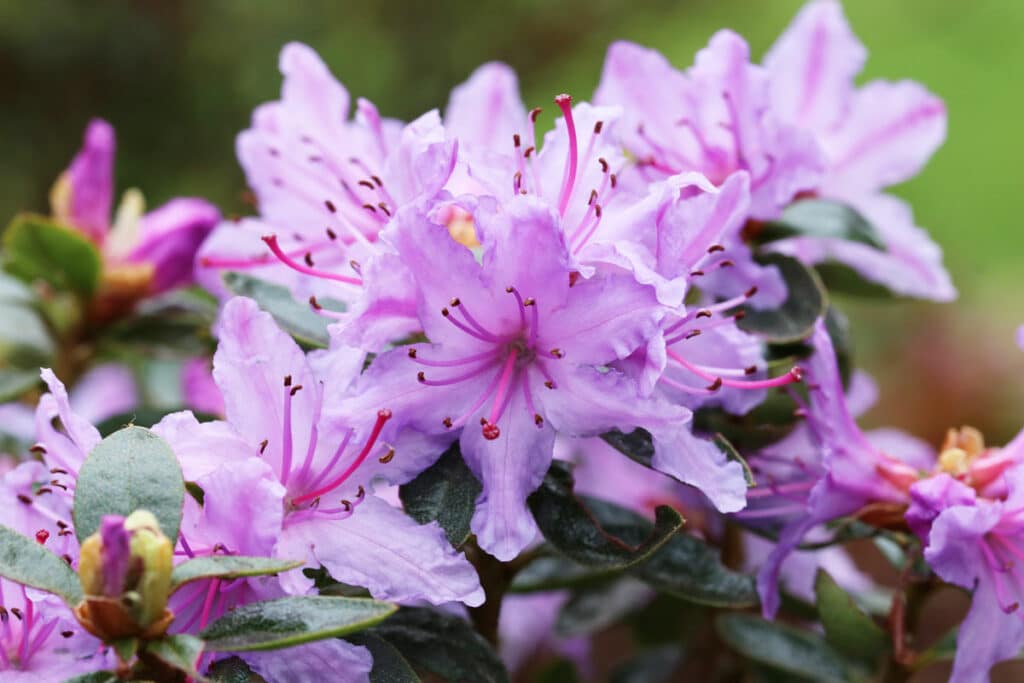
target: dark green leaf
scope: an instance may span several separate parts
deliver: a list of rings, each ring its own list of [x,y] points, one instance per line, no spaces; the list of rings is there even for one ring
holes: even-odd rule
[[[146,645],[146,652],[168,665],[186,673],[194,679],[204,680],[194,668],[204,648],[204,642],[197,637],[185,634],[178,634],[165,637],[159,640],[151,641]]]
[[[38,380],[38,367],[50,365],[56,348],[52,336],[39,311],[40,302],[34,292],[26,285],[9,274],[0,272],[0,321],[4,321],[0,328],[0,365],[8,368],[34,371]]]
[[[261,308],[271,314],[282,328],[296,339],[299,343],[311,348],[326,348],[329,343],[327,328],[330,319],[320,315],[313,311],[309,303],[297,301],[285,287],[271,283],[238,272],[229,272],[224,275],[225,285],[232,293],[254,299]],[[318,303],[328,309],[335,311],[344,311],[346,307],[342,302],[322,298]]]
[[[612,674],[610,679],[611,683],[660,683],[669,681],[681,659],[681,651],[677,645],[667,645],[642,652],[617,668]]]
[[[716,628],[721,638],[738,653],[756,662],[816,681],[837,683],[850,681],[852,677],[849,664],[818,635],[786,625],[770,622],[755,616],[746,614],[721,614],[716,620]]]
[[[778,219],[765,223],[755,237],[754,241],[761,244],[791,237],[807,237],[844,240],[864,244],[883,251],[886,245],[872,224],[867,221],[858,211],[848,205],[834,201],[819,199],[805,199],[791,203]]]
[[[288,561],[266,557],[226,556],[207,556],[188,560],[176,566],[172,573],[172,592],[188,582],[211,578],[232,579],[244,577],[277,574],[303,565],[304,561]]]
[[[30,214],[22,214],[15,217],[4,235],[4,266],[7,271],[28,282],[39,280],[46,281],[59,291],[71,291],[84,298],[89,298],[95,293],[100,281],[102,262],[99,251],[87,237],[71,228],[56,224],[41,216]]]
[[[224,659],[220,659],[210,667],[207,678],[217,683],[267,683],[263,678],[251,670],[244,660],[238,657],[232,657]]]
[[[828,261],[814,265],[815,270],[821,282],[829,292],[851,295],[871,299],[891,299],[903,296],[894,292],[884,285],[867,279],[857,271],[848,265],[833,261]]]
[[[606,579],[618,570],[612,569],[601,569],[585,566],[559,555],[551,555],[537,558],[516,574],[510,587],[510,591],[517,593],[541,592],[574,587],[592,585]]]
[[[111,643],[112,647],[120,660],[125,662],[130,661],[134,658],[138,650],[140,642],[138,638],[122,638]]]
[[[691,602],[711,606],[737,608],[755,606],[758,601],[753,579],[747,575],[730,570],[722,564],[717,550],[698,539],[684,534],[676,534],[656,553],[645,562],[631,569],[630,573],[657,590]]]
[[[381,638],[368,632],[364,632],[345,638],[351,643],[365,647],[370,651],[373,659],[373,667],[370,673],[370,683],[420,683],[420,679],[410,664],[394,646]]]
[[[455,615],[428,608],[403,608],[396,614],[370,632],[393,645],[419,673],[428,672],[445,681],[464,681],[476,683],[504,683],[510,680],[502,662],[486,640],[465,620]]]
[[[628,577],[619,580],[593,587],[577,590],[560,610],[555,626],[556,633],[563,636],[589,635],[608,627],[619,621],[632,612],[643,606],[644,602],[652,597],[651,589],[642,582]]]
[[[765,266],[775,266],[779,271],[787,287],[788,292],[786,300],[776,309],[759,310],[749,306],[744,306],[745,316],[737,323],[740,328],[773,343],[786,343],[800,340],[809,335],[816,320],[825,313],[827,300],[825,290],[816,273],[809,269],[796,259],[779,254],[766,254],[758,257],[758,261]]]
[[[556,550],[580,564],[606,569],[623,569],[643,561],[668,541],[683,524],[683,518],[671,507],[659,506],[656,511],[656,521],[653,526],[643,517],[596,499],[578,499],[572,493],[572,474],[557,462],[552,465],[544,482],[528,499],[528,504],[539,527],[545,538]]]
[[[212,652],[265,650],[283,648],[323,639],[346,635],[372,626],[385,619],[397,609],[394,604],[368,599],[316,596],[297,596],[243,605],[227,613],[204,630],[200,635],[206,642],[206,649]]]
[[[437,462],[414,479],[400,488],[400,497],[407,513],[421,524],[436,520],[445,531],[450,542],[455,546],[461,546],[470,536],[470,522],[475,509],[476,500],[482,490],[482,486],[462,459],[458,440],[440,457]]]
[[[701,433],[718,433],[736,448],[743,450],[756,450],[777,442],[789,435],[799,421],[795,413],[796,404],[786,392],[771,392],[766,400],[745,415],[735,415],[717,406],[700,407],[694,414],[694,429]]]
[[[534,683],[580,683],[581,680],[578,674],[576,667],[571,661],[564,659],[558,659],[546,665],[533,679]]]
[[[0,575],[12,581],[55,594],[60,597],[70,606],[74,606],[81,602],[83,595],[78,576],[65,561],[34,540],[30,539],[7,527],[0,525]]]
[[[884,632],[823,569],[818,569],[815,581],[815,592],[818,612],[826,633],[826,639],[835,649],[848,656],[873,665],[888,650],[889,640]]]
[[[97,671],[67,679],[64,683],[120,683],[121,679],[117,676],[115,672],[109,671]]]
[[[141,427],[127,427],[105,438],[91,452],[80,469],[76,487],[73,513],[75,530],[80,542],[96,531],[103,515],[120,515],[126,517],[136,510],[148,510],[157,518],[164,534],[174,542],[177,538],[181,518],[185,487],[180,466],[169,446],[153,432]]]
[[[40,379],[38,368],[22,369],[6,367],[0,367],[0,402],[7,402],[16,400],[25,393],[33,388],[39,383]]]

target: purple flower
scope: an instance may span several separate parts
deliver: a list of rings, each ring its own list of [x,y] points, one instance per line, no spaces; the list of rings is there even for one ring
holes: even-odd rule
[[[284,78],[281,100],[262,105],[253,114],[252,126],[238,137],[237,152],[258,203],[261,219],[222,224],[202,249],[198,263],[199,277],[211,291],[224,293],[219,277],[223,270],[246,270],[258,277],[282,283],[301,296],[330,297],[349,303],[352,309],[346,319],[362,325],[349,331],[354,341],[374,350],[396,337],[415,331],[411,293],[400,288],[401,267],[378,241],[379,233],[401,207],[414,204],[429,207],[448,197],[444,189],[454,169],[457,146],[447,138],[438,113],[433,111],[408,124],[382,118],[372,103],[359,99],[354,122],[347,120],[351,97],[311,47],[291,42],[282,51],[279,65]]]
[[[58,683],[78,674],[104,668],[113,662],[101,649],[101,643],[78,624],[69,608],[58,598],[0,578],[0,676],[4,681]],[[44,464],[32,461],[21,464],[0,476],[0,523],[26,535],[75,566],[78,560],[78,544],[69,523],[71,519],[71,499],[56,495],[47,483],[52,476]]]
[[[926,544],[924,554],[926,561],[943,580],[973,591],[971,608],[960,627],[951,681],[957,683],[988,681],[988,671],[997,662],[1017,655],[1024,644],[1024,622],[1019,609],[1024,596],[1024,581],[1016,566],[1024,557],[1024,550],[1020,538],[1024,501],[1020,484],[1024,471],[1018,467],[1005,471],[1006,497],[997,499],[985,498],[977,495],[974,489],[943,473],[914,485],[911,490],[914,500],[907,517],[931,518],[927,532],[920,535]],[[918,523],[919,534],[925,528]]]
[[[726,458],[708,443],[713,455],[688,443],[688,411],[656,399],[640,397],[636,383],[607,364],[626,357],[658,331],[664,312],[653,291],[625,273],[600,274],[585,280],[572,266],[557,211],[528,195],[506,202],[499,211],[478,210],[476,218],[483,239],[482,264],[467,249],[448,238],[447,229],[409,211],[398,214],[388,237],[417,280],[419,317],[430,343],[403,347],[379,356],[359,381],[354,396],[341,403],[338,411],[355,411],[388,400],[404,433],[460,438],[462,454],[485,487],[471,525],[482,547],[500,559],[512,558],[534,538],[536,528],[524,500],[539,484],[549,466],[555,434],[589,437],[617,427],[628,431],[642,425],[669,447],[659,449],[654,465],[688,481],[703,481]]]
[[[56,219],[82,232],[101,249],[108,269],[142,268],[146,278],[146,291],[153,294],[192,282],[192,264],[194,256],[202,241],[220,219],[219,211],[206,201],[194,198],[177,198],[144,215],[144,202],[138,190],[128,190],[114,217],[111,213],[114,193],[113,175],[115,136],[112,126],[101,119],[93,119],[86,128],[82,148],[55,184],[51,194],[52,211]]]
[[[598,104],[623,106],[623,118],[616,130],[623,143],[637,160],[628,183],[644,183],[689,171],[700,172],[718,185],[738,169],[751,175],[751,217],[772,218],[800,192],[816,187],[824,165],[812,136],[779,120],[772,112],[768,76],[762,68],[749,63],[749,49],[741,37],[729,31],[719,31],[697,55],[694,66],[686,73],[675,70],[661,54],[631,43],[617,41],[609,49],[600,83],[594,98]]]
[[[200,480],[228,462],[232,469],[255,458],[263,460],[282,489],[284,515],[274,554],[284,558],[306,559],[313,565],[324,565],[338,581],[367,587],[375,597],[404,601],[424,599],[437,603],[459,600],[475,606],[484,599],[473,567],[452,549],[438,525],[421,525],[376,497],[367,488],[376,474],[387,470],[392,459],[402,458],[379,440],[381,430],[392,415],[384,403],[372,410],[373,418],[341,421],[321,417],[322,401],[345,389],[362,368],[363,354],[349,349],[307,356],[253,301],[237,297],[226,304],[220,322],[220,343],[214,359],[214,377],[224,398],[227,422],[198,423],[188,412],[169,416],[153,429],[169,442],[182,463],[187,480]],[[288,592],[305,592],[312,584],[297,570],[282,577],[282,584]],[[279,522],[264,522],[268,532]]]
[[[851,30],[837,1],[817,0],[806,5],[767,54],[763,63],[771,81],[772,109],[781,120],[813,135],[824,155],[825,169],[815,194],[851,203],[874,224],[887,248],[883,251],[849,241],[798,239],[781,246],[812,264],[832,259],[850,265],[868,279],[879,282],[904,295],[947,301],[957,296],[943,265],[941,251],[913,221],[910,209],[900,199],[879,193],[885,188],[907,180],[917,174],[946,137],[946,111],[943,102],[914,81],[872,81],[858,88],[854,82],[868,54]]]

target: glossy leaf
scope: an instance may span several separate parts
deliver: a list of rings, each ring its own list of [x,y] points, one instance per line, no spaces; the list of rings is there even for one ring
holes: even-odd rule
[[[164,663],[187,674],[194,679],[204,680],[196,669],[196,665],[204,648],[204,642],[197,637],[185,634],[169,635],[161,639],[149,642],[146,647],[146,653],[158,659]]]
[[[749,306],[744,307],[745,315],[737,324],[740,328],[773,343],[786,343],[801,340],[809,335],[816,320],[825,313],[827,302],[825,290],[816,273],[797,260],[780,254],[766,254],[757,258],[763,265],[777,267],[789,291],[786,299],[777,309],[759,310]]]
[[[867,245],[880,250],[885,250],[885,244],[872,224],[862,215],[849,205],[834,201],[814,198],[801,200],[794,202],[784,209],[780,217],[763,225],[753,240],[757,243],[764,243],[794,237],[806,237],[844,240]]]
[[[345,638],[351,643],[365,647],[370,651],[373,659],[373,667],[369,675],[370,683],[420,683],[421,679],[416,673],[412,666],[394,646],[381,638],[368,632],[364,632]]]
[[[224,275],[225,286],[234,294],[251,298],[265,311],[271,314],[283,330],[292,335],[299,343],[312,348],[326,348],[329,343],[327,327],[331,319],[316,313],[307,302],[297,301],[285,287],[236,272],[229,272]],[[347,307],[341,302],[328,299],[320,299],[319,303],[326,308],[335,311],[344,311]]]
[[[615,669],[610,678],[610,683],[660,683],[670,681],[674,671],[679,664],[681,657],[680,648],[675,644],[643,651]]]
[[[456,615],[429,608],[402,608],[398,613],[370,632],[394,646],[417,672],[432,674],[445,681],[472,681],[476,683],[506,683],[509,679],[503,664],[488,642],[464,619]]]
[[[14,582],[42,590],[59,596],[70,606],[74,606],[81,602],[83,595],[78,576],[65,561],[34,540],[22,535],[10,528],[0,525],[0,575]]]
[[[592,585],[606,579],[617,570],[595,568],[582,565],[564,556],[552,554],[540,557],[531,562],[516,574],[510,587],[510,591],[516,593],[539,592]]]
[[[616,623],[632,612],[643,606],[645,601],[654,597],[651,589],[641,581],[628,577],[619,580],[575,591],[560,611],[555,626],[555,632],[562,636],[577,636],[593,634]]]
[[[656,520],[654,526],[642,517],[606,502],[595,499],[574,497],[572,490],[573,480],[568,470],[557,461],[550,469],[544,482],[528,499],[528,504],[541,531],[550,545],[567,557],[581,564],[604,569],[623,569],[643,561],[668,541],[683,524],[683,518],[671,507],[659,506],[655,512]]]
[[[848,265],[834,261],[827,261],[815,265],[814,268],[820,280],[829,292],[841,293],[868,299],[891,299],[901,297],[884,285],[867,279],[857,271]]]
[[[229,612],[202,631],[200,635],[206,642],[206,649],[213,652],[265,650],[283,648],[323,639],[341,636],[363,630],[384,620],[398,609],[394,604],[369,599],[317,596],[296,596],[243,605]]]
[[[80,542],[96,531],[103,516],[115,514],[126,517],[136,510],[147,510],[156,516],[165,535],[173,541],[177,538],[181,517],[185,489],[180,466],[169,446],[157,435],[145,428],[131,426],[116,432],[105,438],[91,452],[80,469],[76,487],[73,513],[75,530]]]
[[[267,683],[263,678],[251,670],[245,661],[236,656],[218,660],[210,668],[207,674],[207,679],[219,683]]]
[[[475,510],[476,500],[482,490],[482,486],[462,459],[457,440],[441,457],[436,463],[406,484],[400,487],[400,495],[405,511],[421,524],[436,520],[444,530],[450,542],[456,546],[461,546],[470,536],[470,521]]]
[[[212,578],[231,579],[246,577],[277,574],[303,565],[304,561],[290,561],[266,557],[226,556],[206,556],[188,560],[176,566],[172,573],[172,590],[176,590],[182,586],[192,581]]]
[[[825,630],[827,641],[837,650],[850,657],[873,664],[888,650],[889,640],[886,634],[852,599],[834,580],[825,570],[819,569],[816,576],[814,586],[818,613]]]
[[[70,291],[84,298],[90,298],[98,288],[102,267],[101,255],[95,245],[83,234],[71,228],[54,223],[44,217],[32,214],[17,215],[5,232],[3,242],[3,256],[4,266],[7,271],[27,282],[43,280],[59,291]]]
[[[722,614],[715,621],[717,633],[731,648],[748,659],[791,674],[822,682],[841,683],[852,680],[850,665],[817,634],[746,614]]]

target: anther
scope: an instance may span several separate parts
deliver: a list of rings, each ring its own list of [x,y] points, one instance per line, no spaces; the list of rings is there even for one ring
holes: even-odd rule
[[[390,217],[391,213],[387,206],[385,202],[378,202],[377,207],[381,209],[382,212],[386,215]]]
[[[70,630],[65,630],[60,632],[60,634],[64,639],[70,638],[74,635],[74,631]]]
[[[795,381],[799,382],[803,380],[804,376],[804,370],[799,366],[794,366],[789,372],[790,376],[792,376]]]
[[[284,378],[284,382],[283,382],[285,387],[290,387],[292,383],[292,376],[287,374]]]
[[[413,348],[408,349],[408,354],[409,358],[415,359],[417,356],[417,349]]]
[[[23,616],[20,609],[16,607],[11,607],[13,608],[9,608],[10,613],[14,615],[19,621],[23,619]]]
[[[536,303],[535,299],[531,297],[527,297],[523,302],[523,306],[525,307],[534,306]]]
[[[617,175],[613,173],[613,174],[610,175],[610,185],[612,189],[615,189],[617,184]]]
[[[290,395],[293,396],[304,387],[301,385],[297,385],[290,389]]]
[[[609,165],[606,159],[601,156],[598,160],[601,167],[603,173],[607,173],[609,169]]]
[[[314,267],[314,263],[310,252],[306,252],[304,256],[304,261],[310,268]]]
[[[36,444],[29,448],[30,452],[41,455],[45,455],[47,451],[46,451],[45,447],[41,444]]]
[[[708,247],[707,252],[708,254],[712,254],[717,252],[721,252],[725,250],[724,246],[720,244],[715,244]]]
[[[514,148],[519,148],[521,145],[521,139],[519,134],[514,134],[513,137]]]
[[[362,205],[362,208],[369,210],[372,213],[376,213],[376,207],[369,203],[367,203]]]
[[[319,311],[323,309],[322,305],[320,305],[315,295],[311,295],[309,298],[309,303],[311,307],[315,310]]]
[[[446,307],[445,307],[441,309],[441,313],[443,317],[448,317],[450,314],[450,310]]]
[[[352,508],[352,506],[351,502],[345,499],[343,499],[339,502],[341,503],[343,507],[345,512],[350,512]]]
[[[555,357],[556,358],[560,359],[564,357],[564,353],[561,349],[557,348],[555,348],[550,351],[551,355]]]
[[[529,158],[531,154],[535,151],[535,147],[534,146],[530,146],[524,150],[524,158]]]
[[[377,186],[378,187],[383,187],[383,183],[380,177],[376,175],[371,175],[371,179]]]
[[[6,624],[9,619],[9,615],[7,610],[4,606],[0,605],[0,623]]]
[[[328,211],[332,213],[336,213],[337,209],[335,205],[332,201],[328,199],[329,200],[325,200],[325,206],[328,210]]]
[[[748,298],[752,298],[757,292],[758,290],[757,286],[753,286],[744,293],[744,297]]]
[[[535,424],[539,427],[543,425],[544,420],[542,416],[539,414],[535,413],[534,416],[534,420]]]
[[[417,380],[422,383],[426,381],[425,377],[425,373],[423,371],[419,371],[417,374]]]
[[[391,462],[395,455],[395,448],[389,448],[386,454],[378,459],[379,462],[383,464],[387,464]],[[360,485],[360,491],[363,489]]]
[[[326,228],[326,233],[329,239],[333,241],[337,239],[337,235],[336,232],[329,227]]]
[[[739,321],[746,317],[748,311],[742,310],[738,311],[732,316],[734,321]]]
[[[697,312],[695,317],[697,319],[705,317],[709,318],[712,317],[711,311],[706,309],[702,309]]]
[[[602,208],[600,204],[596,204],[594,205],[595,217],[600,218],[602,214]]]
[[[752,365],[745,368],[744,369],[744,374],[749,376],[755,374],[758,370],[757,366],[756,365]]]
[[[68,474],[68,471],[61,468],[51,468],[50,471],[51,474],[64,474],[64,475]]]
[[[716,377],[716,379],[709,385],[705,388],[710,392],[714,392],[718,390],[722,387],[723,383],[723,379],[720,377]]]
[[[689,273],[690,277],[699,277],[704,275],[705,274],[703,270],[696,269],[698,270],[694,270]]]
[[[18,494],[17,499],[24,504],[29,505],[33,504],[31,498],[24,494]]]
[[[456,297],[450,300],[449,305],[452,307],[458,307],[461,303],[460,299]]]
[[[36,492],[36,495],[39,496],[46,494],[52,493],[52,489],[46,486],[42,486],[44,487],[40,487]]]
[[[595,123],[594,128],[594,134],[597,135],[601,133],[603,126],[603,121],[600,120]]]
[[[701,330],[695,328],[682,337],[686,340],[699,336],[701,334]]]
[[[449,429],[452,427],[453,423],[451,417],[445,417],[442,421],[442,423],[445,427]]]
[[[260,442],[259,451],[260,455],[263,455],[269,443],[269,439],[265,439]]]
[[[543,110],[538,107],[533,109],[529,112],[529,116],[531,123],[536,123],[537,118],[542,111]]]
[[[555,389],[555,385],[551,380],[547,380],[543,383],[545,387],[552,390]]]
[[[361,500],[365,497],[365,490],[362,484],[357,487],[356,499]],[[394,449],[390,449],[390,451],[393,455]]]
[[[37,543],[41,544],[45,544],[48,539],[50,535],[48,531],[44,529],[41,529],[36,532],[35,537]]]
[[[592,189],[590,195],[588,199],[588,206],[593,204],[597,199],[598,195],[597,191]]]
[[[485,439],[493,441],[499,438],[501,432],[499,427],[495,424],[487,422],[489,423],[483,424],[482,433]]]
[[[368,188],[369,189],[374,190],[375,188],[373,182],[363,179],[365,180],[359,180],[357,184]]]

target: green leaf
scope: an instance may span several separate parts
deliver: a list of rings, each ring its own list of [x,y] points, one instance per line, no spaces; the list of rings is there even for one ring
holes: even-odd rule
[[[823,569],[818,569],[814,585],[818,612],[826,634],[826,639],[835,649],[848,656],[873,665],[888,650],[889,640],[886,634]]]
[[[601,582],[618,570],[612,569],[599,569],[582,565],[560,555],[551,555],[537,558],[516,574],[510,586],[510,591],[516,593],[524,593],[539,592],[592,585]]]
[[[229,612],[202,631],[200,635],[206,642],[206,650],[214,652],[268,650],[288,647],[308,642],[350,634],[377,624],[395,612],[396,606],[389,603],[368,599],[318,596],[293,596],[270,601],[245,604]]]
[[[887,286],[867,279],[857,271],[848,265],[833,261],[815,264],[814,268],[820,280],[829,292],[844,294],[870,299],[889,299],[900,298],[904,296],[890,290]]]
[[[717,550],[698,539],[684,534],[676,534],[656,553],[645,562],[633,568],[630,573],[659,591],[694,603],[718,607],[741,608],[759,604],[753,579],[749,576],[729,569],[722,564]]]
[[[63,683],[120,683],[121,680],[114,671],[96,671],[67,679]]]
[[[444,681],[471,681],[475,683],[506,683],[509,678],[503,664],[488,642],[465,620],[455,615],[428,608],[404,608],[370,632],[393,645],[419,673],[430,672]]]
[[[641,581],[629,577],[594,587],[577,590],[560,610],[555,625],[555,633],[567,637],[593,634],[614,624],[643,606],[645,602],[651,598],[651,589]]]
[[[656,521],[653,526],[644,518],[631,512],[597,499],[578,499],[572,493],[572,475],[561,463],[555,462],[542,484],[528,499],[528,504],[544,537],[556,550],[580,564],[606,569],[623,569],[643,561],[668,541],[683,524],[683,518],[672,507],[660,506],[655,511]]]
[[[458,440],[439,458],[436,463],[398,490],[406,512],[421,524],[436,520],[445,531],[450,542],[455,546],[464,545],[470,534],[470,522],[475,509],[476,500],[482,490],[482,486],[462,459]]]
[[[370,683],[420,683],[421,680],[410,664],[394,646],[381,638],[368,632],[364,632],[345,638],[351,643],[365,647],[370,651],[373,659],[373,667],[369,675]]]
[[[225,285],[232,293],[254,299],[261,308],[272,315],[284,331],[288,332],[302,345],[312,348],[325,348],[330,344],[327,329],[330,319],[313,311],[309,303],[297,301],[285,287],[271,283],[238,272],[229,272],[224,275]],[[333,311],[346,311],[344,302],[328,299],[322,299],[318,302],[324,307]]]
[[[827,298],[825,290],[816,273],[797,260],[780,254],[763,254],[756,259],[763,265],[777,267],[788,289],[787,299],[777,309],[759,310],[749,306],[742,307],[746,314],[737,324],[741,329],[774,343],[786,343],[801,340],[810,334],[815,321],[825,313]]]
[[[30,539],[7,527],[0,525],[0,575],[14,582],[52,593],[60,597],[70,606],[74,607],[84,599],[78,576],[65,561],[34,540]]]
[[[611,683],[659,683],[669,681],[680,662],[681,658],[680,648],[676,644],[655,648],[642,652],[615,669],[610,678]]]
[[[790,434],[799,421],[795,412],[796,404],[786,392],[770,392],[765,401],[744,415],[735,415],[718,406],[708,406],[697,409],[694,414],[694,430],[702,433],[718,433],[738,450],[756,450],[778,442]]]
[[[195,667],[204,648],[204,642],[197,637],[185,634],[165,636],[161,640],[150,641],[146,646],[146,653],[174,668],[184,672],[194,679],[205,681]]]
[[[88,238],[74,229],[54,223],[44,217],[32,214],[21,214],[16,216],[5,232],[3,242],[4,249],[3,258],[5,270],[28,282],[39,280],[46,281],[59,291],[71,291],[88,300],[99,286],[103,260],[98,250]]]
[[[304,561],[289,561],[266,557],[226,556],[207,556],[188,560],[176,566],[172,573],[172,592],[192,581],[212,578],[231,579],[245,577],[276,574],[302,566]]]
[[[7,402],[16,400],[23,394],[32,389],[38,384],[40,380],[38,368],[24,369],[5,367],[0,367],[0,402]]]
[[[217,683],[267,683],[263,678],[251,670],[244,660],[238,657],[232,657],[224,659],[220,659],[210,667],[206,678]]]
[[[780,670],[815,681],[840,683],[850,681],[852,677],[849,664],[818,635],[789,626],[767,621],[756,616],[745,614],[721,614],[715,621],[717,633],[729,646],[744,657]]]
[[[112,647],[120,660],[124,662],[132,661],[139,649],[139,638],[122,638],[111,643]]]
[[[178,535],[185,489],[180,466],[169,446],[158,436],[147,429],[133,426],[120,430],[102,440],[88,456],[80,469],[76,487],[73,514],[75,530],[80,542],[98,530],[103,515],[120,515],[126,517],[136,510],[148,510],[157,518],[164,534],[174,542]]]
[[[755,243],[761,244],[792,237],[807,237],[845,240],[867,245],[883,251],[886,246],[874,226],[851,206],[839,202],[821,199],[804,199],[792,203],[784,210],[779,218],[764,224],[754,239]]]
[[[56,349],[52,336],[40,313],[41,304],[34,292],[23,283],[6,273],[0,272],[0,320],[4,321],[0,328],[0,366],[35,372],[38,380],[38,367],[50,365]]]

